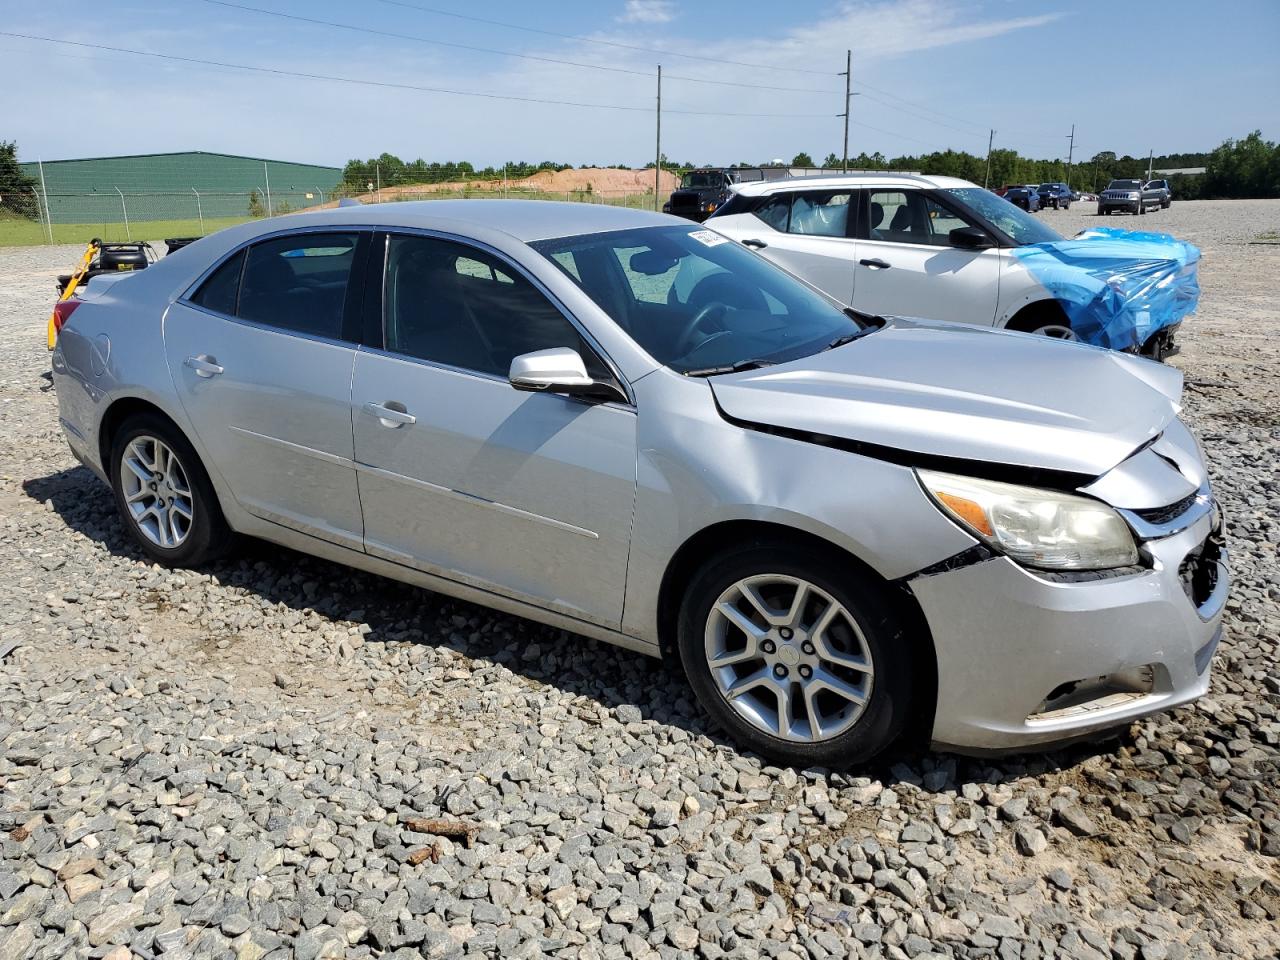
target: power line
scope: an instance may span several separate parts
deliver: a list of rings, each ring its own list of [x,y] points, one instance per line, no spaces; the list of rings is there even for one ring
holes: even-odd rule
[[[868,99],[879,103],[887,108],[919,120],[947,128],[966,137],[975,138],[981,136],[970,131],[924,115],[915,113],[907,109],[889,102],[865,90],[860,90],[860,94]]]
[[[252,72],[261,74],[439,94],[501,101],[649,113],[649,107],[564,100],[462,90],[413,84],[294,71],[147,51],[5,31],[0,31],[0,36],[113,52],[177,62]],[[739,118],[828,118],[830,114],[762,113],[741,113],[674,109],[667,113],[694,116]]]
[[[376,0],[388,5],[451,18],[564,39],[653,54],[664,57],[674,57],[726,65],[830,77],[830,72],[803,68],[753,63],[676,52],[590,37],[568,34],[455,12],[399,0]]]
[[[314,25],[462,50],[566,66],[651,78],[652,72],[620,67],[588,63],[559,58],[465,44],[398,32],[387,31],[282,12],[221,0],[203,0],[210,4]],[[708,79],[667,74],[665,79],[696,83],[784,92],[810,93],[835,95],[838,91],[809,88],[784,87],[735,81]]]
[[[581,68],[598,70],[650,79],[653,73],[628,68],[609,66],[446,41],[410,34],[399,33],[270,10],[226,0],[203,0],[208,4],[300,22],[400,40],[406,40],[450,48]],[[772,91],[838,95],[839,91],[775,86],[734,81],[716,80],[682,76],[664,73],[664,79]],[[976,140],[977,134],[899,106],[866,91],[858,92],[894,111],[919,120],[941,126]],[[924,143],[916,138],[904,137],[915,142]]]

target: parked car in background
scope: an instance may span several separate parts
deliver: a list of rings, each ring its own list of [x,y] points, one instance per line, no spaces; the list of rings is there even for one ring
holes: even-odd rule
[[[1109,215],[1118,209],[1137,215],[1145,214],[1149,208],[1159,208],[1162,204],[1161,194],[1157,188],[1152,188],[1141,180],[1135,179],[1112,180],[1098,198],[1098,215]]]
[[[1077,198],[1076,194],[1064,183],[1058,182],[1053,182],[1040,185],[1037,189],[1039,204],[1042,209],[1051,206],[1055,209],[1069,209],[1071,202]]]
[[[738,741],[780,763],[833,768],[874,757],[922,717],[933,743],[965,750],[1013,749],[1090,734],[1204,695],[1229,584],[1220,523],[1198,443],[1178,417],[1180,373],[1127,356],[996,332],[858,315],[721,235],[657,214],[600,205],[498,200],[440,201],[339,208],[229,227],[124,279],[96,277],[64,326],[52,358],[60,421],[73,453],[111,486],[125,528],[147,558],[171,566],[201,565],[230,548],[234,531],[678,662],[703,706]]]
[[[1092,202],[1096,203],[1099,199],[1097,194],[1090,192],[1080,192],[1077,198],[1079,202]]]
[[[1032,212],[1040,209],[1041,205],[1037,185],[1016,185],[1008,188],[1004,195],[1003,199],[1028,212]]]
[[[1145,190],[1154,190],[1158,195],[1161,208],[1166,209],[1170,207],[1172,199],[1172,191],[1168,179],[1152,179],[1146,185]]]
[[[1198,250],[1173,239],[1102,236],[1089,240],[1067,240],[1039,219],[967,181],[943,177],[894,174],[862,174],[743,185],[706,225],[750,247],[855,309],[871,314],[923,317],[1032,332],[1160,356],[1172,349],[1173,332],[1198,301]]]

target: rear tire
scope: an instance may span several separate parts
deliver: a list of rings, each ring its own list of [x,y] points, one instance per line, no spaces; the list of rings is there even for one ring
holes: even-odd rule
[[[145,554],[163,565],[175,567],[198,566],[223,556],[231,547],[234,536],[227,524],[211,482],[196,453],[186,437],[168,419],[150,412],[127,418],[113,438],[108,466],[112,489],[126,530]]]
[[[838,768],[869,761],[898,738],[911,715],[915,687],[910,649],[902,623],[880,584],[869,583],[840,553],[758,540],[712,557],[691,579],[679,614],[678,649],[686,675],[706,711],[740,744],[780,764]],[[805,600],[796,603],[803,584]]]

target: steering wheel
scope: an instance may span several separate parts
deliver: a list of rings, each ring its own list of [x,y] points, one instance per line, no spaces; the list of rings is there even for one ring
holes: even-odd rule
[[[714,317],[721,318],[728,308],[724,303],[717,301],[712,301],[700,309],[685,325],[676,341],[675,352],[676,356],[683,356],[692,351],[694,347],[692,343],[694,335],[705,322]],[[697,343],[698,347],[710,337],[705,337]],[[721,323],[721,330],[716,333],[725,332]]]

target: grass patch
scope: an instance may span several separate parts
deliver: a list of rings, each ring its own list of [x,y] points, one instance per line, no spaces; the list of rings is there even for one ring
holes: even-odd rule
[[[1257,235],[1251,242],[1257,244],[1280,244],[1280,231],[1272,230]]]
[[[84,244],[94,238],[112,241],[122,241],[130,239],[162,240],[169,237],[202,235],[200,220],[194,219],[150,220],[131,223],[128,235],[122,222],[87,224],[53,224],[53,239],[56,244]],[[1,218],[0,223],[0,246],[31,246],[49,244],[47,228],[41,223],[21,218]],[[205,218],[203,233],[207,234],[249,220],[248,216],[227,218]]]

